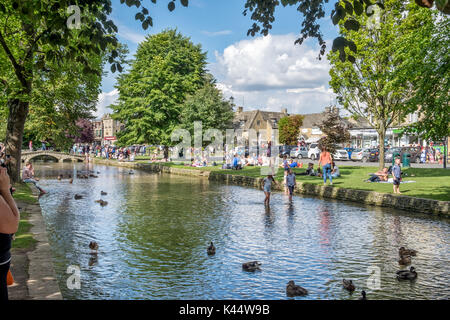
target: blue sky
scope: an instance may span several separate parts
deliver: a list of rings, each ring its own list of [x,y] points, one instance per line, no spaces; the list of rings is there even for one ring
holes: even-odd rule
[[[293,42],[301,27],[301,16],[294,6],[284,8],[278,7],[276,13],[276,19],[269,37],[255,36],[247,36],[247,31],[253,22],[249,16],[243,16],[245,0],[189,0],[189,7],[183,7],[177,0],[177,7],[172,13],[167,10],[167,0],[158,0],[156,5],[149,0],[144,0],[145,7],[150,11],[154,26],[146,30],[142,29],[141,24],[133,18],[138,9],[128,7],[117,0],[113,0],[113,12],[111,17],[119,29],[119,40],[127,45],[131,55],[135,53],[139,42],[143,41],[146,35],[157,33],[167,28],[176,28],[184,35],[190,37],[195,44],[200,43],[208,55],[208,68],[218,81],[218,87],[223,91],[224,97],[234,96],[236,104],[243,105],[245,109],[260,109],[277,111],[285,107],[292,113],[303,113],[318,112],[329,104],[333,96],[328,87],[329,78],[328,73],[329,66],[326,58],[319,62],[316,58],[319,51],[316,40],[312,39],[299,46],[294,46]],[[105,112],[109,111],[106,107],[117,99],[118,94],[114,87],[116,75],[110,73],[103,80],[97,115],[101,116]],[[328,12],[322,20],[321,25],[325,40],[330,41],[337,36],[337,29],[331,22],[329,16],[331,5],[327,7]]]

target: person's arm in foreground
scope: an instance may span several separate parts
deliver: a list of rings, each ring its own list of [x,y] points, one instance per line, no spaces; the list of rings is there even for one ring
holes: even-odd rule
[[[20,218],[20,214],[18,209],[12,196],[9,189],[10,187],[10,181],[9,177],[5,168],[0,168],[0,233],[8,234],[12,234],[17,232],[18,227]]]

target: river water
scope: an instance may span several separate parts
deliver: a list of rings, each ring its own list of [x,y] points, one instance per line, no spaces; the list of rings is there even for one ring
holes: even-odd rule
[[[310,295],[294,299],[359,299],[361,289],[367,290],[368,299],[450,299],[450,274],[447,270],[449,263],[450,228],[449,220],[383,208],[361,206],[357,204],[307,197],[295,196],[292,203],[281,193],[273,193],[270,210],[263,206],[264,193],[259,190],[210,182],[206,178],[187,177],[134,171],[131,175],[129,169],[96,165],[89,168],[99,173],[97,178],[57,181],[56,176],[61,173],[74,175],[77,170],[86,170],[85,164],[55,164],[44,163],[35,165],[37,175],[42,177],[41,184],[49,193],[40,199],[52,249],[55,269],[64,299],[287,299],[285,289],[288,281],[293,280],[308,290]],[[418,279],[413,282],[400,282],[394,277],[398,269],[398,250],[400,246],[416,249],[418,253],[412,264],[418,272]],[[69,265],[80,267],[81,289],[69,289],[67,283],[73,273],[67,273]],[[261,271],[249,273],[242,270],[241,263],[258,259],[262,264]],[[342,288],[342,278],[353,279],[357,290],[351,295]],[[91,240],[99,242],[98,256],[91,255],[88,245]],[[215,256],[208,256],[205,250],[211,240],[218,250]],[[100,198],[109,202],[104,208],[94,202]],[[81,200],[74,200],[75,192],[84,196]],[[100,196],[101,191],[107,192],[107,196]]]

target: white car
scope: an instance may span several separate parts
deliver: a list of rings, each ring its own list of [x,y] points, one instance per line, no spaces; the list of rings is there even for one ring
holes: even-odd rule
[[[349,160],[348,153],[345,149],[338,149],[332,156],[333,160]]]
[[[315,160],[319,158],[320,152],[320,150],[317,143],[312,143],[309,147],[308,154],[308,158],[312,159],[310,160]]]

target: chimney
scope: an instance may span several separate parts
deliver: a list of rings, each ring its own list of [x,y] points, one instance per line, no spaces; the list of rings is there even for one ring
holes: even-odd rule
[[[287,108],[283,108],[282,107],[281,112],[287,115]]]
[[[236,113],[238,113],[238,114],[243,112],[243,107],[242,106],[238,106],[237,109]]]

